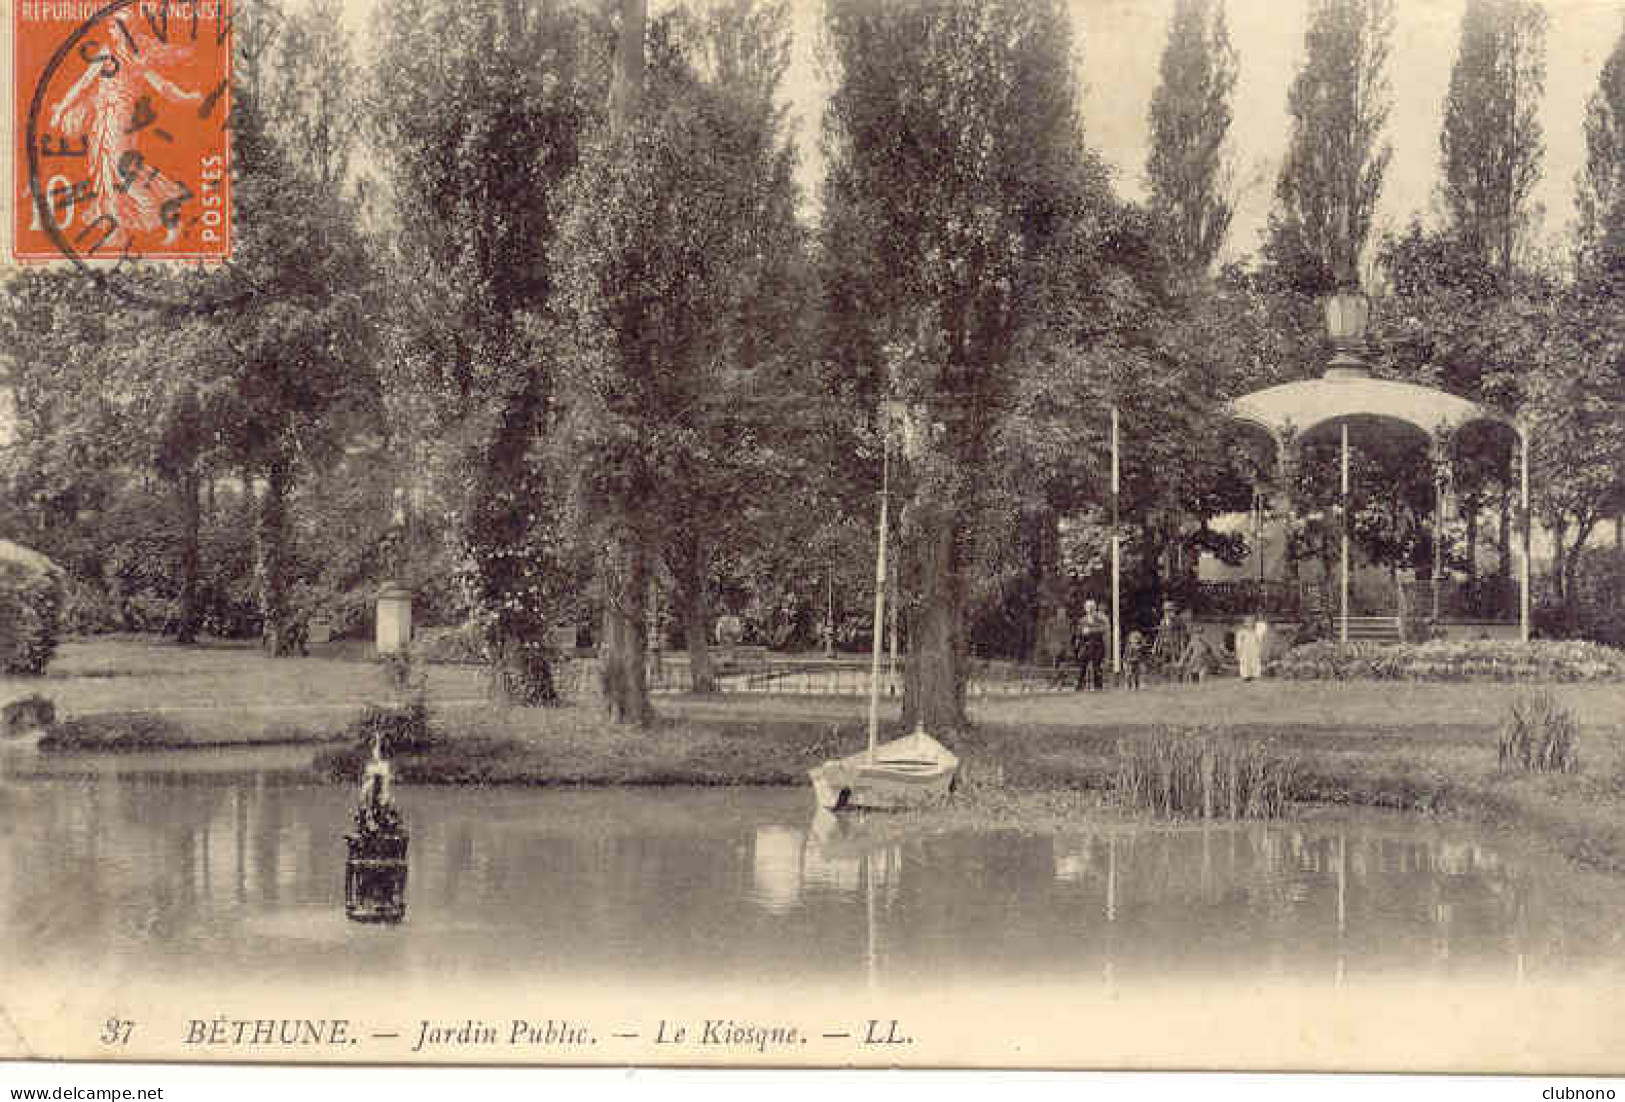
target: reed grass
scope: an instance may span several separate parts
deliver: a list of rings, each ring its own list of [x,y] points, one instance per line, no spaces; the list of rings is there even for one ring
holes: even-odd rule
[[[1512,702],[1499,731],[1498,748],[1499,765],[1504,770],[1512,766],[1528,772],[1549,772],[1572,773],[1579,771],[1578,737],[1579,727],[1574,714],[1560,704],[1548,690],[1538,690],[1520,694]]]
[[[1244,742],[1223,732],[1164,728],[1146,736],[1118,741],[1118,760],[1112,788],[1113,797],[1125,808],[1166,818],[1238,819],[1272,819],[1284,816],[1293,780],[1295,761],[1260,742]]]

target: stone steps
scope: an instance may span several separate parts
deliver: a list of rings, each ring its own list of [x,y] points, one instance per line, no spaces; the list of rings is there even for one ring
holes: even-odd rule
[[[1396,616],[1349,616],[1348,621],[1348,638],[1350,642],[1368,642],[1386,644],[1392,644],[1401,642],[1400,619]],[[1338,618],[1334,616],[1333,623],[1335,630]]]

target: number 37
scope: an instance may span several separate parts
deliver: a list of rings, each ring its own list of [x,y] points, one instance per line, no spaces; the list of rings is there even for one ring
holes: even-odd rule
[[[110,1018],[105,1021],[100,1034],[100,1042],[105,1045],[125,1045],[129,1040],[135,1024],[134,1021],[117,1018]]]

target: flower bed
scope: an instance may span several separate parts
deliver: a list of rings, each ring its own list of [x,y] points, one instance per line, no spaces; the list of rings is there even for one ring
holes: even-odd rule
[[[1269,666],[1271,675],[1291,680],[1396,680],[1411,681],[1572,682],[1625,681],[1625,651],[1584,641],[1438,641],[1409,644],[1397,644],[1317,642],[1295,647]]]

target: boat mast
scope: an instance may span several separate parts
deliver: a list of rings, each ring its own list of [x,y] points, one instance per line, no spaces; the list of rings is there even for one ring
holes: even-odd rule
[[[871,677],[867,737],[868,760],[873,760],[878,737],[879,684],[882,659],[886,577],[886,554],[889,494],[889,444],[890,436],[889,409],[883,405],[883,470],[875,583],[875,596],[872,641]]]

